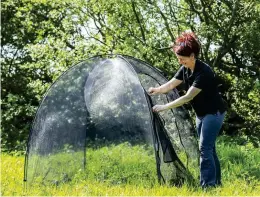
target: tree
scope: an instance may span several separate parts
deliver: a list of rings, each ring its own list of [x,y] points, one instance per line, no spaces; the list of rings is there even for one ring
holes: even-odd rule
[[[66,69],[70,65],[72,61],[65,58],[68,52],[74,48],[69,36],[76,31],[74,26],[68,22],[71,17],[70,12],[67,8],[68,4],[64,1],[61,5],[51,1],[35,1],[25,0],[9,1],[2,2],[2,32],[1,43],[2,87],[1,91],[2,95],[2,103],[1,107],[2,111],[2,144],[5,149],[23,149],[26,141],[32,120],[40,100],[47,88],[57,76],[57,74]]]
[[[28,135],[29,128],[38,105],[45,92],[54,80],[69,67],[79,61],[98,54],[113,53],[120,53],[133,56],[144,60],[162,70],[170,78],[174,75],[179,66],[177,61],[170,48],[176,37],[180,32],[189,29],[197,34],[202,44],[202,52],[200,58],[211,65],[219,76],[229,105],[228,117],[225,126],[226,134],[245,134],[255,141],[259,141],[260,122],[259,117],[259,83],[260,35],[259,30],[260,6],[258,1],[244,0],[234,0],[234,2],[227,0],[216,1],[212,0],[166,0],[162,1],[146,0],[135,1],[131,0],[89,0],[57,1],[43,0],[39,1],[31,0],[7,0],[2,3],[2,35],[1,39],[2,73],[2,145],[8,149],[18,148],[23,149]]]

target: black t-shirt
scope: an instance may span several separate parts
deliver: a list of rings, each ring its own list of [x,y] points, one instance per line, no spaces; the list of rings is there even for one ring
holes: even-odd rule
[[[182,80],[185,84],[186,90],[188,90],[190,86],[193,86],[202,90],[199,94],[195,96],[191,102],[191,104],[194,109],[197,116],[204,116],[207,114],[214,114],[218,112],[219,110],[222,114],[226,109],[226,108],[221,96],[219,93],[214,72],[212,70],[208,65],[203,62],[199,60],[196,60],[195,65],[194,71],[192,73],[190,69],[189,69],[182,66],[177,72],[174,77],[179,80]]]

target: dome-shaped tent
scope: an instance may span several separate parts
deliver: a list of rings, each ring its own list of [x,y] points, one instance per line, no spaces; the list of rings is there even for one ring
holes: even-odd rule
[[[156,173],[160,182],[167,182],[179,184],[190,174],[188,170],[193,163],[197,164],[198,154],[198,149],[191,120],[187,111],[181,107],[158,114],[153,113],[151,109],[153,104],[166,103],[179,97],[177,90],[173,90],[166,95],[150,96],[145,91],[150,87],[155,87],[167,82],[166,78],[155,68],[142,61],[132,57],[119,55],[114,56],[97,56],[77,64],[64,73],[50,88],[43,99],[38,109],[31,129],[27,148],[24,180],[31,183],[37,180],[44,182],[58,182],[70,180],[79,169],[85,169],[90,161],[86,156],[91,146],[99,147],[111,144],[116,145],[127,141],[130,145],[146,144],[154,163],[155,171],[150,173]]]

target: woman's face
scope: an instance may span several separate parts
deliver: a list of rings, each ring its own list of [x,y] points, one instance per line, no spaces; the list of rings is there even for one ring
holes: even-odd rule
[[[194,66],[195,62],[194,54],[192,54],[189,56],[183,56],[176,54],[177,58],[179,63],[188,68],[192,68]]]

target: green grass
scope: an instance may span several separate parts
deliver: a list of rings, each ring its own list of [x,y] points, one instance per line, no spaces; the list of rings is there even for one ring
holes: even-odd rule
[[[260,194],[260,151],[248,143],[242,146],[236,144],[236,141],[230,142],[231,140],[226,137],[222,137],[218,139],[217,148],[222,167],[222,174],[223,186],[218,188],[211,189],[207,191],[203,191],[199,186],[189,186],[185,184],[181,187],[165,186],[159,185],[156,180],[154,163],[149,150],[145,151],[143,146],[136,146],[132,147],[126,143],[115,146],[106,147],[102,147],[98,149],[89,149],[87,157],[89,162],[86,171],[78,170],[71,181],[65,182],[58,184],[50,184],[44,185],[37,181],[33,187],[28,188],[26,192],[23,183],[23,176],[24,156],[18,156],[10,155],[3,153],[1,155],[1,196],[95,196],[178,196],[198,196],[202,195],[223,196],[256,196]]]

